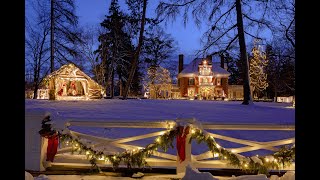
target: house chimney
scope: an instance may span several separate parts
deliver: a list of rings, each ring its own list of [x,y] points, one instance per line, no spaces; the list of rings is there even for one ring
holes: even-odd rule
[[[224,56],[221,52],[220,57],[220,62],[221,60],[220,64],[221,68],[225,69],[223,68],[225,68],[224,64],[225,66],[224,60]]]
[[[211,63],[212,63],[212,55],[207,55],[206,59]]]
[[[183,62],[184,64],[183,57],[184,55],[183,54],[179,54],[179,60],[178,73],[180,73],[183,69]]]

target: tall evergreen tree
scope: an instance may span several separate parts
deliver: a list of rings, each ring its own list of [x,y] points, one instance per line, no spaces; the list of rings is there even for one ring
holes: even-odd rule
[[[123,80],[127,78],[125,76],[132,54],[132,48],[130,36],[124,31],[126,16],[123,12],[121,12],[118,4],[118,0],[112,0],[109,10],[109,14],[106,17],[101,24],[105,31],[104,33],[99,36],[99,40],[100,44],[98,50],[100,53],[100,57],[102,57],[104,63],[105,73],[105,81],[106,93],[110,92],[110,98],[114,98],[114,89],[115,83],[114,85],[115,74],[118,72],[119,80],[123,85]],[[110,91],[109,90],[109,80],[110,82]],[[106,53],[108,55],[103,55]]]
[[[128,4],[132,12],[133,19],[137,20],[139,19],[140,28],[139,29],[138,43],[137,46],[134,51],[132,61],[131,67],[129,73],[128,79],[123,93],[123,98],[121,99],[127,99],[128,94],[130,89],[131,84],[132,84],[135,72],[139,65],[139,60],[141,48],[143,44],[143,37],[145,26],[146,20],[146,16],[147,0],[140,0],[136,1],[132,0],[127,0],[127,4]],[[141,17],[137,19],[136,17]],[[138,23],[133,23],[137,25]],[[142,12],[141,10],[142,7]]]
[[[238,85],[242,84],[242,76],[240,74],[241,65],[238,65],[239,59],[240,58],[236,58],[232,57],[226,50],[226,52],[222,52],[221,56],[222,55],[224,56],[224,60],[227,66],[227,70],[230,74],[228,81],[228,84],[233,85]]]
[[[51,72],[55,71],[55,62],[57,62],[61,65],[70,62],[77,56],[78,52],[77,48],[77,44],[82,42],[81,34],[78,28],[78,18],[75,14],[75,9],[76,9],[74,0],[50,0],[50,16],[45,20],[51,23],[50,33],[51,39]]]
[[[271,92],[273,96],[275,101],[276,101],[279,94],[280,93],[282,93],[285,89],[284,83],[282,82],[282,78],[281,74],[283,66],[283,64],[281,60],[281,56],[280,51],[276,52],[275,51],[272,46],[273,45],[268,44],[266,47],[266,58],[268,59],[269,63],[266,69],[268,83],[270,86],[270,94]]]

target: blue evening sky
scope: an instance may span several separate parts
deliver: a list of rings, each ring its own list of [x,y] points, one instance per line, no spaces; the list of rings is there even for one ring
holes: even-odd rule
[[[177,17],[176,21],[171,23],[171,21],[167,23],[167,26],[163,26],[166,32],[166,33],[170,34],[175,39],[178,44],[177,59],[178,61],[178,54],[183,53],[185,56],[185,62],[188,62],[192,60],[194,55],[195,55],[195,51],[201,48],[200,43],[200,39],[206,29],[199,30],[194,23],[192,19],[190,19],[185,28],[181,18]],[[79,17],[79,21],[80,25],[96,25],[103,21],[105,15],[107,15],[110,3],[110,0],[79,0],[75,2],[77,7],[76,12]],[[158,4],[158,0],[150,0],[147,7],[147,17],[155,17],[155,10]],[[125,7],[124,0],[119,0],[120,6]]]

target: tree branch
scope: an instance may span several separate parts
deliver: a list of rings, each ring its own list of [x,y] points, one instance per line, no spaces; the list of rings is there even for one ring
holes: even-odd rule
[[[164,6],[162,5],[170,6],[174,6],[178,7],[181,6],[179,7],[184,6],[185,6],[192,3],[196,1],[197,0],[191,0],[191,1],[183,3],[184,4],[174,4],[170,3],[160,2],[159,6]]]
[[[262,38],[255,36],[245,31],[244,32],[244,33],[254,38],[261,40],[264,40]]]
[[[225,49],[222,51],[226,52],[233,42],[238,38],[238,33],[229,43]]]
[[[237,26],[236,24],[232,26],[228,29],[214,41],[209,44],[208,46],[203,49],[204,52],[206,50],[210,47],[220,39],[231,30]]]
[[[286,27],[286,36],[289,41],[294,48],[295,48],[295,42],[290,38],[288,33],[290,28],[295,20],[295,16],[291,21],[288,27],[287,29]]]
[[[261,20],[254,19],[250,17],[244,13],[243,12],[243,16],[249,20],[255,22],[259,24],[262,24],[266,26],[270,29],[271,29],[271,28],[268,23]]]
[[[228,13],[230,13],[230,11],[236,7],[235,4],[231,7],[231,8],[220,16],[215,23],[214,27],[215,25],[216,27],[216,25],[222,18],[224,16]],[[210,17],[213,15],[210,15],[209,18],[210,20]]]

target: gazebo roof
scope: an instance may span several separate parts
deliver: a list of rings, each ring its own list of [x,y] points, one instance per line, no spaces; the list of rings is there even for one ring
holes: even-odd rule
[[[58,70],[57,70],[48,75],[47,78],[50,79],[54,77],[61,76],[59,77],[72,78],[79,78],[83,77],[88,80],[94,83],[100,87],[102,86],[99,84],[86,74],[78,68],[75,64],[71,63],[61,66]]]

